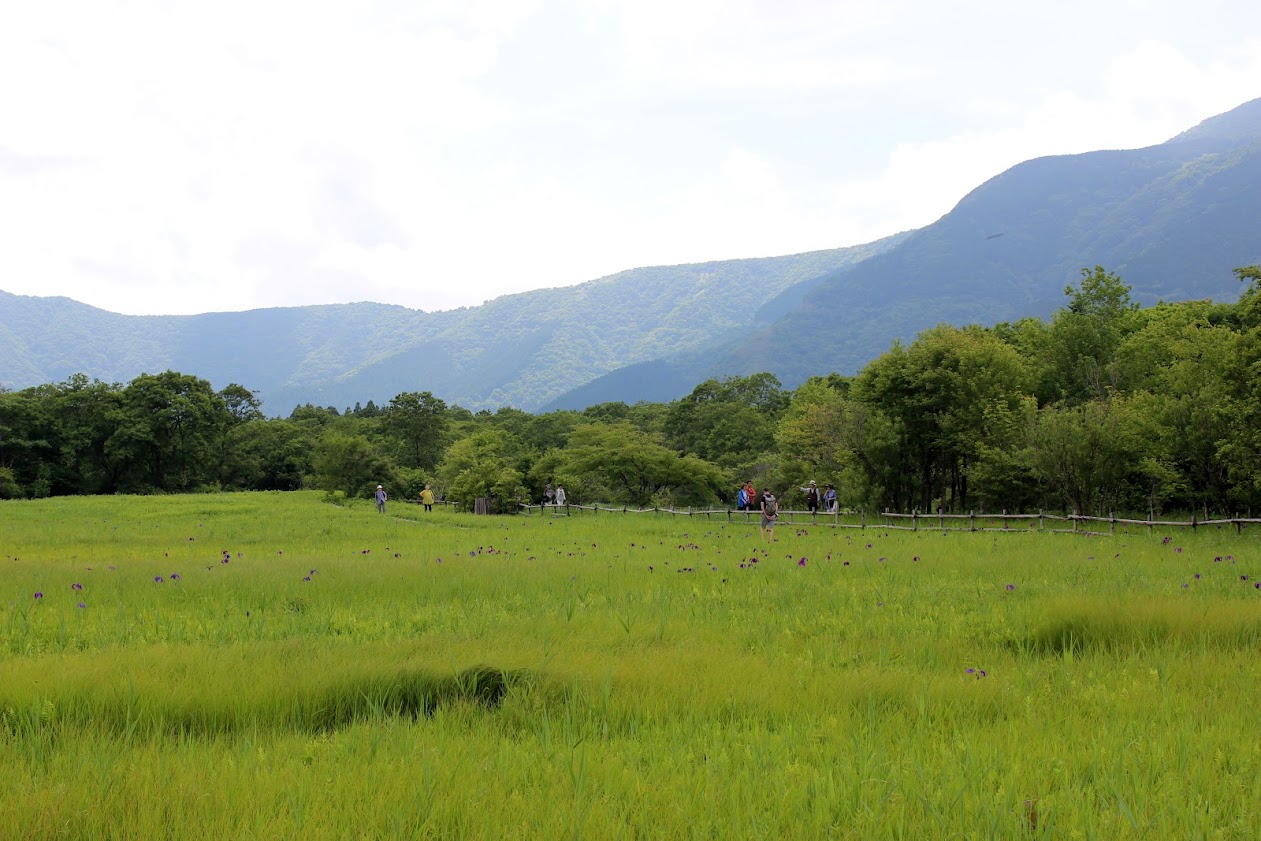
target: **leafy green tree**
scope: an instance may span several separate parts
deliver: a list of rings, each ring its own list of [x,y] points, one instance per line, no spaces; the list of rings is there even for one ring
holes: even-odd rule
[[[730,480],[720,468],[694,456],[681,456],[661,442],[660,438],[643,432],[629,423],[591,424],[579,426],[572,432],[557,464],[557,470],[567,476],[580,478],[585,493],[607,502],[622,502],[639,506],[670,504],[707,504],[719,499]]]
[[[771,483],[790,489],[799,488],[812,478],[824,486],[830,483],[837,489],[839,507],[847,509],[875,509],[888,497],[887,488],[898,481],[896,451],[898,440],[892,423],[878,410],[849,396],[850,379],[831,375],[808,379],[792,394],[792,402],[780,421],[776,434],[777,449],[780,455],[781,473]]]
[[[907,348],[899,344],[866,367],[854,381],[854,396],[879,410],[892,421],[899,437],[900,475],[893,489],[911,491],[907,496],[897,492],[889,501],[896,508],[909,502],[923,511],[932,511],[934,499],[951,510],[967,509],[969,468],[987,439],[986,421],[1001,411],[1015,411],[1026,391],[1028,372],[1018,352],[993,334],[975,326],[959,329],[945,324],[924,332]]]
[[[438,468],[438,479],[446,497],[458,503],[466,510],[472,510],[476,499],[482,497],[493,499],[495,508],[501,513],[512,513],[517,504],[527,502],[528,498],[520,463],[524,446],[508,433],[495,429],[484,429],[453,443],[446,452]]]
[[[428,391],[399,393],[380,414],[382,432],[402,442],[404,456],[403,463],[408,466],[433,470],[440,458],[448,422],[445,402]]]
[[[1045,407],[1039,411],[1029,437],[1030,468],[1042,486],[1064,510],[1081,515],[1104,515],[1123,500],[1127,478],[1139,460],[1136,443],[1129,433],[1123,400],[1116,398],[1075,405],[1062,404]]]
[[[1237,306],[1239,331],[1235,354],[1229,359],[1223,374],[1223,384],[1231,400],[1229,407],[1223,407],[1228,430],[1217,450],[1232,484],[1231,501],[1248,511],[1261,507],[1261,264],[1237,269],[1236,273],[1240,280],[1249,284],[1243,293]]]
[[[1047,361],[1049,376],[1044,385],[1049,391],[1038,395],[1042,403],[1064,400],[1077,403],[1101,397],[1115,384],[1107,374],[1121,340],[1135,327],[1134,315],[1139,306],[1130,299],[1130,288],[1116,275],[1097,265],[1093,270],[1082,269],[1080,285],[1064,288],[1071,302],[1053,316],[1047,348],[1051,356]]]
[[[262,419],[264,416],[261,410],[261,403],[256,393],[239,384],[231,383],[219,392],[219,396],[223,403],[231,423],[241,423],[249,421]]]
[[[300,424],[287,420],[272,420],[256,419],[233,425],[226,434],[226,455],[222,468],[225,487],[235,489],[262,490],[295,490],[302,487],[306,478],[312,471],[312,454],[314,442],[311,432]]]
[[[54,425],[46,388],[39,388],[0,393],[0,467],[9,471],[6,485],[13,496],[47,496],[51,490],[48,465],[55,452]]]
[[[156,375],[142,374],[127,385],[123,392],[118,426],[106,444],[107,457],[122,459],[130,463],[132,488],[149,488],[164,491],[186,491],[213,482],[216,478],[213,466],[216,439],[226,425],[227,408],[208,382],[194,376],[169,371]]]
[[[341,492],[352,498],[366,498],[372,495],[378,483],[386,486],[388,491],[392,491],[399,486],[395,465],[388,457],[377,450],[365,436],[330,429],[325,431],[316,442],[312,454],[313,481],[317,487],[330,492]]]
[[[670,405],[664,426],[666,440],[681,453],[689,453],[729,468],[742,469],[773,448],[776,423],[791,399],[776,378],[767,372],[743,377],[732,377],[722,380],[711,379],[700,384],[686,397]]]

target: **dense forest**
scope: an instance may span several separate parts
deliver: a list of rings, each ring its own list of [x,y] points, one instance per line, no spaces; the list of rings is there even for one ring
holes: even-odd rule
[[[426,482],[457,503],[490,496],[501,512],[540,498],[546,483],[564,483],[570,500],[647,506],[732,504],[740,481],[775,489],[792,506],[809,479],[834,483],[843,508],[866,510],[1132,512],[1253,512],[1261,505],[1261,265],[1235,270],[1244,287],[1236,303],[1193,301],[1138,307],[1121,277],[1097,266],[1064,290],[1069,301],[1048,320],[1031,318],[990,327],[938,325],[906,345],[897,343],[854,376],[813,377],[791,392],[767,373],[702,382],[686,397],[669,403],[602,403],[583,410],[532,414],[510,408],[473,412],[424,392],[401,392],[385,405],[299,406],[286,418],[265,418],[255,395],[240,383],[215,391],[209,382],[185,373],[143,374],[123,386],[76,375],[64,382],[0,393],[0,499],[82,494],[314,488],[361,497],[381,482],[397,496],[415,497]]]

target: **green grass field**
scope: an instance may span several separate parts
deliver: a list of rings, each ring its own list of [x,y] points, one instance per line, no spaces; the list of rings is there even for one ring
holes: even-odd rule
[[[0,839],[755,838],[1261,838],[1261,530],[1096,537],[1032,533],[984,534],[780,527],[776,544],[762,545],[755,526],[657,515],[477,517],[392,504],[385,517],[367,503],[335,508],[315,493],[71,499],[0,503]]]

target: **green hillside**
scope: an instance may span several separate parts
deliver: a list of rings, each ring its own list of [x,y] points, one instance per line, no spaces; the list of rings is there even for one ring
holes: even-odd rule
[[[772,322],[733,341],[616,371],[556,400],[552,407],[576,407],[605,400],[674,399],[708,377],[770,371],[791,388],[813,375],[835,372],[853,374],[897,340],[910,341],[921,331],[941,323],[988,325],[1029,316],[1045,316],[1064,303],[1063,289],[1085,268],[1101,264],[1123,277],[1139,302],[1198,299],[1233,300],[1241,291],[1232,270],[1261,260],[1261,101],[1257,99],[1152,148],[1043,158],[1020,164],[979,186],[938,222],[914,232],[893,250],[789,291],[763,310]]]
[[[64,299],[0,294],[0,385],[12,389],[62,380],[79,371],[106,381],[125,381],[141,373],[171,369],[196,373],[220,387],[234,381],[259,392],[268,413],[284,414],[304,402],[341,408],[367,399],[383,403],[400,392],[426,390],[472,410],[509,405],[529,411],[619,366],[705,345],[754,325],[756,313],[769,297],[887,250],[902,239],[900,235],[868,245],[787,256],[636,269],[579,285],[506,296],[477,307],[431,313],[372,303],[270,309],[185,316],[125,316]]]

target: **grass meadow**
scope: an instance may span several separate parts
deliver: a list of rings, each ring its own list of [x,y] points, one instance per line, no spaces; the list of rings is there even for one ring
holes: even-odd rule
[[[392,503],[383,517],[368,503],[336,507],[314,493],[57,499],[0,503],[0,839],[326,839],[1053,838],[1248,839],[1261,838],[1261,530],[1087,535],[902,532],[780,525],[777,543],[762,544],[755,525],[662,515],[479,517]]]

